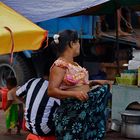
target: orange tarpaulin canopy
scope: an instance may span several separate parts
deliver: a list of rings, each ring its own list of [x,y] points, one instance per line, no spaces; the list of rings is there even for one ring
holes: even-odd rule
[[[11,53],[11,52],[13,48],[13,52],[17,52],[27,50],[36,50],[40,48],[42,44],[42,43],[47,37],[47,31],[41,28],[24,17],[12,9],[1,2],[0,3],[0,54],[4,54]]]

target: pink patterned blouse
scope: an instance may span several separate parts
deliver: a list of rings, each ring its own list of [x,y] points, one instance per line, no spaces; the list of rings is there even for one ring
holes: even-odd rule
[[[54,62],[54,63],[52,67],[55,65],[62,68],[66,70],[66,72],[64,76],[63,81],[60,86],[61,89],[67,89],[74,86],[74,87],[77,86],[89,84],[88,75],[88,71],[84,68],[83,68],[79,65],[77,64],[79,63],[73,63],[73,64],[66,61],[60,58],[58,59]]]

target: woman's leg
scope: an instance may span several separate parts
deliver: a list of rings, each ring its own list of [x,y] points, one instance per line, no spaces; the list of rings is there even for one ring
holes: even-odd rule
[[[17,134],[21,135],[20,134],[20,130],[22,129],[23,117],[24,112],[23,108],[23,104],[18,104],[18,117],[17,130]]]

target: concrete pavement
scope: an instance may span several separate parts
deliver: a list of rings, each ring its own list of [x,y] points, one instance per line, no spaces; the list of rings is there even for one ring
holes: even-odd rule
[[[26,140],[26,137],[28,133],[29,132],[21,131],[21,135],[16,135],[15,132],[16,134],[16,130],[14,129],[12,130],[12,134],[7,136],[8,135],[4,135],[5,131],[6,133],[5,120],[5,115],[3,110],[0,110],[0,140]]]

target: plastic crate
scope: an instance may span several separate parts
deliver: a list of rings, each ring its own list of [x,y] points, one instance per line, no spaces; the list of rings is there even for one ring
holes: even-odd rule
[[[117,84],[124,85],[136,85],[137,83],[137,79],[135,78],[128,78],[116,77],[116,80]]]

